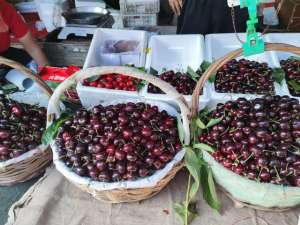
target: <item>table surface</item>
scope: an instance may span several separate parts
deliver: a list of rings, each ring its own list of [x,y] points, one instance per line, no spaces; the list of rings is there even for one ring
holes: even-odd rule
[[[0,225],[4,225],[6,223],[8,215],[8,211],[14,202],[18,201],[28,189],[29,188],[38,180],[38,177],[27,182],[20,184],[8,187],[0,187],[0,197],[1,201],[0,208]]]
[[[144,201],[134,203],[112,204],[108,204],[97,200],[90,195],[84,192],[71,183],[54,168],[50,167],[43,178],[22,198],[10,212],[11,217],[9,221],[14,225],[139,225],[143,224],[160,225],[183,225],[175,216],[173,208],[174,203],[183,200],[186,188],[187,176],[184,170],[178,173],[175,178],[171,181],[167,187],[154,197]],[[191,225],[297,225],[300,212],[300,207],[285,212],[279,213],[258,211],[250,208],[236,208],[230,199],[218,190],[220,200],[222,204],[222,209],[220,214],[210,208],[205,202],[200,191],[197,196],[197,207],[199,215]]]

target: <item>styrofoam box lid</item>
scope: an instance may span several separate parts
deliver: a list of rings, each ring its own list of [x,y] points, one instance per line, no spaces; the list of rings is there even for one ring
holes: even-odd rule
[[[300,33],[269,33],[271,34],[267,34],[265,39],[266,39],[267,42],[276,43],[281,43],[294,45],[298,47],[300,47]],[[294,56],[296,55],[288,52],[286,52],[276,51],[275,53],[277,57],[281,60],[289,58],[290,56]]]
[[[144,66],[145,62],[145,50],[147,47],[147,32],[143,31],[132,30],[110,29],[104,28],[100,28],[95,31],[85,62],[83,68],[84,69],[91,67],[100,66],[101,64],[100,54],[99,54],[101,46],[103,46],[106,41],[109,40],[132,40],[140,42],[140,47],[139,51],[141,56],[140,63],[140,65],[135,65],[139,67]]]
[[[151,67],[156,70],[160,73],[163,69],[179,71],[185,71],[189,65],[192,69],[197,70],[201,64],[204,59],[204,37],[201,35],[156,35],[151,37],[149,44],[150,51],[147,56],[146,61],[146,68],[149,72]]]
[[[233,33],[230,33],[226,34],[214,34],[206,35],[205,37],[206,57],[208,61],[212,62],[216,60],[237,49],[242,47],[242,45],[238,40],[235,34]],[[259,62],[264,62],[268,63],[269,67],[276,68],[280,67],[277,56],[272,52],[264,52],[264,53],[246,57],[242,56],[237,59],[243,58]],[[245,34],[238,33],[239,36],[243,42],[247,39]]]

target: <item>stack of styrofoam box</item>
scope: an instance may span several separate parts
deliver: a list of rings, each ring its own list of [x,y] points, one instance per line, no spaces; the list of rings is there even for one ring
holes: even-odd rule
[[[213,62],[218,59],[233,51],[242,47],[235,34],[230,33],[228,34],[211,34],[205,36],[206,52],[206,59],[211,62]],[[225,93],[220,93],[215,90],[214,84],[210,84],[208,87],[208,91],[210,95],[210,99],[235,100],[240,97],[244,97],[248,99],[252,99],[263,96],[262,95],[250,94]],[[236,59],[244,58],[250,60],[256,61],[261,63],[266,62],[272,68],[279,68],[280,64],[278,59],[274,52],[263,52],[265,53],[255,55],[248,57],[242,56]],[[285,79],[281,84],[274,82],[275,94],[282,95],[287,95],[287,85]],[[238,34],[244,42],[246,38],[245,34]]]
[[[145,63],[145,54],[147,47],[147,35],[145,31],[122,30],[108,29],[100,28],[96,30],[92,40],[86,60],[83,68],[86,69],[91,67],[102,66],[116,66],[123,65],[132,64],[137,67],[144,67]],[[120,90],[114,90],[102,88],[91,87],[83,86],[80,82],[77,86],[77,90],[81,101],[84,107],[88,108],[95,104],[95,103],[100,104],[105,101],[111,101],[117,99],[139,98],[143,96],[143,91],[139,92],[126,91]],[[119,40],[130,41],[135,41],[139,42],[138,51],[132,53],[128,52],[120,53],[103,53],[102,49],[105,45],[106,41],[121,41]]]
[[[156,26],[157,24],[157,18],[160,8],[160,1],[158,0],[120,0],[120,8],[123,18],[123,22],[125,27],[138,27],[143,26],[141,27]]]
[[[299,47],[300,47],[300,33],[271,33],[266,35],[266,41],[272,43],[281,43],[293,45]],[[285,60],[292,56],[295,56],[300,57],[300,56],[296,55],[292,53],[286,52],[277,51],[273,54],[275,54],[279,60]],[[288,89],[287,91],[288,93],[291,97],[296,98],[300,101],[300,97],[292,96],[289,91]]]
[[[199,68],[201,64],[204,60],[204,46],[204,37],[201,35],[159,35],[157,36],[152,36],[150,40],[148,48],[150,52],[147,54],[146,65],[146,69],[150,74],[152,70],[156,70],[159,74],[166,70],[171,70],[175,71],[186,72],[189,65],[195,72]],[[175,101],[165,94],[152,94],[147,91],[146,98],[159,101],[164,101],[176,107]],[[207,92],[205,87],[201,96],[200,95],[200,100],[203,102],[207,100]],[[191,94],[185,96],[187,103],[191,104],[192,98]]]

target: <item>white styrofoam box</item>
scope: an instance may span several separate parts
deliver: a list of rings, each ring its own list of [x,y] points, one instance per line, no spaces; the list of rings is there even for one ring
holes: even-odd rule
[[[267,42],[276,43],[281,43],[294,45],[298,47],[300,47],[300,33],[271,33],[269,34],[265,34],[266,38],[265,38]],[[290,57],[295,55],[293,53],[277,51],[275,53],[279,60],[284,60]]]
[[[123,14],[123,22],[125,27],[137,27],[141,26],[148,27],[157,26],[158,22],[158,14]]]
[[[151,37],[148,48],[149,52],[146,59],[146,70],[151,74],[151,68],[155,70],[160,74],[165,70],[171,70],[183,72],[187,72],[187,67],[189,66],[196,71],[204,60],[204,37],[201,35],[157,35]],[[154,100],[159,100],[167,102],[175,106],[176,103],[169,97],[165,94],[155,94],[147,93],[146,98]],[[192,100],[192,96],[185,96],[186,101],[190,104]],[[206,99],[206,87],[201,98],[202,99]]]
[[[204,37],[201,35],[157,35],[151,37],[148,48],[149,52],[146,58],[146,68],[150,73],[150,68],[154,69],[160,73],[164,70],[174,70],[185,71],[189,65],[193,70],[197,70],[201,64],[204,59]]]
[[[211,34],[205,36],[206,58],[208,61],[213,62],[218,59],[235,50],[242,47],[241,43],[237,39],[235,33],[230,33],[226,34]],[[263,52],[265,53],[253,55],[248,57],[241,56],[236,59],[244,58],[250,60],[256,61],[262,63],[268,63],[269,67],[274,68],[279,68],[280,64],[276,55],[272,52]],[[261,95],[251,94],[221,93],[216,92],[214,84],[208,85],[208,90],[209,94],[217,98],[224,98],[228,97],[232,99],[236,99],[240,97],[244,97],[249,98],[262,96]],[[274,83],[275,94],[284,95],[288,94],[287,84],[284,79],[281,85],[275,82]],[[242,41],[245,41],[246,37],[245,34],[238,34]]]
[[[107,102],[112,101],[123,99],[125,101],[128,99],[142,99],[145,94],[145,88],[144,88],[139,92],[135,91],[131,91],[117,90],[101,88],[85,86],[83,84],[79,83],[78,84],[76,89],[83,107],[88,108],[90,108],[103,103],[103,102]]]
[[[121,30],[100,28],[95,31],[87,56],[84,65],[83,70],[90,67],[101,66],[107,66],[120,65],[133,64],[138,67],[143,67],[145,64],[145,51],[147,47],[147,32],[143,31]],[[102,49],[107,41],[122,41],[120,40],[127,41],[135,41],[139,42],[138,49],[134,52],[112,53],[102,53],[101,49]]]
[[[78,7],[97,7],[106,8],[106,3],[102,0],[75,0],[75,6]]]
[[[120,9],[123,15],[124,14],[149,14],[158,13],[160,10],[160,1],[158,0],[120,0]]]
[[[300,47],[300,33],[271,33],[266,35],[266,41],[272,43],[279,43],[290,44],[295,46]],[[299,55],[296,55],[292,53],[286,52],[277,51],[273,53],[278,57],[279,60],[285,60],[292,56],[295,56],[300,57]],[[300,97],[296,97],[291,95],[289,91],[290,90],[287,90],[289,95],[290,95],[295,98],[297,98],[300,102]]]

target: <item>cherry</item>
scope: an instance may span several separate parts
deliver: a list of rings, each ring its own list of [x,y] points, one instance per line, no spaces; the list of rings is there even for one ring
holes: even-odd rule
[[[144,127],[142,130],[142,135],[145,137],[150,137],[152,134],[152,130],[148,127]]]

